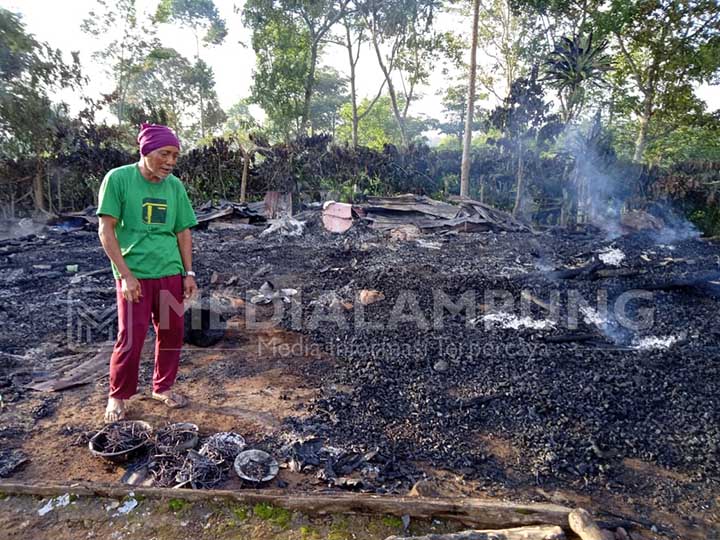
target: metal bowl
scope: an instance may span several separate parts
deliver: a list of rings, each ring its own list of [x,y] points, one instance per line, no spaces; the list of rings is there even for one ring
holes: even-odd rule
[[[234,467],[235,471],[240,478],[244,480],[256,483],[268,482],[274,478],[278,474],[279,466],[276,460],[267,453],[261,450],[252,449],[241,452],[236,458],[234,462]],[[254,463],[262,463],[267,467],[268,471],[262,478],[258,478],[251,475],[246,469]]]
[[[194,449],[199,440],[199,428],[196,424],[187,422],[181,422],[179,423],[173,423],[156,430],[155,434],[156,436],[155,441],[157,448],[163,451],[174,450],[185,450]],[[189,432],[193,434],[193,436],[183,443],[176,446],[160,444],[157,438],[163,431],[169,430],[170,429],[175,429],[181,431]]]
[[[136,455],[148,445],[150,436],[152,432],[152,427],[149,423],[142,421],[121,421],[106,425],[88,441],[88,447],[91,453],[95,456],[114,462],[123,462],[127,461]],[[107,431],[111,428],[117,426],[127,426],[130,425],[135,425],[140,427],[145,431],[146,435],[141,442],[131,448],[118,452],[106,452],[102,450],[103,447],[102,442],[106,436]]]

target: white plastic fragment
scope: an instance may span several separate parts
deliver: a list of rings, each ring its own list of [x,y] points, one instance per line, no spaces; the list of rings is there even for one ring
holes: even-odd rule
[[[38,515],[43,516],[47,514],[54,509],[64,507],[70,504],[70,495],[71,494],[67,493],[55,498],[51,498],[43,507],[38,510]]]
[[[128,497],[123,504],[119,507],[117,511],[114,515],[117,516],[121,515],[125,515],[129,513],[138,506],[138,501],[135,499],[133,491],[128,494]]]

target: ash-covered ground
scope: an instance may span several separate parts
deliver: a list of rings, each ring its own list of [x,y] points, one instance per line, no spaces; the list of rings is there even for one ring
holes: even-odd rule
[[[628,483],[626,463],[634,459],[684,476],[686,493],[664,492],[661,503],[670,508],[677,497],[690,498],[706,510],[716,503],[720,457],[719,295],[720,245],[709,241],[638,234],[609,239],[599,231],[526,233],[463,233],[396,242],[359,224],[341,236],[323,231],[315,215],[302,238],[258,237],[259,229],[195,231],[195,265],[203,291],[245,298],[266,281],[299,290],[292,303],[276,300],[279,323],[306,336],[300,346],[321,349],[337,358],[336,368],[321,375],[321,397],[305,405],[306,416],[286,422],[284,429],[295,436],[320,437],[327,445],[377,454],[382,478],[365,477],[365,484],[380,490],[408,489],[426,467],[445,469],[486,486],[571,486],[578,489],[611,489],[641,494],[642,486]],[[67,264],[78,264],[80,273],[103,269],[107,264],[94,232],[44,232],[39,236],[3,242],[0,246],[2,347],[0,381],[7,395],[23,399],[16,374],[20,357],[43,342],[56,342],[59,356],[68,340],[68,314],[79,299],[96,313],[114,309],[114,289],[110,271],[83,276],[67,272]],[[380,291],[382,299],[365,306],[358,300],[362,290]],[[267,320],[274,308],[261,305],[256,318]]]

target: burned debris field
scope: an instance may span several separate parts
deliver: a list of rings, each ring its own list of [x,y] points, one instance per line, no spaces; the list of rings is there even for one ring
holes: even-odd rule
[[[614,236],[589,226],[578,231],[491,230],[476,232],[383,231],[358,221],[343,235],[325,231],[318,210],[295,216],[307,224],[301,235],[259,234],[264,228],[219,220],[194,233],[196,266],[203,304],[221,315],[222,339],[208,348],[189,345],[183,356],[179,384],[190,393],[192,405],[185,411],[173,411],[173,421],[197,423],[202,434],[233,429],[281,463],[276,487],[301,490],[334,489],[403,494],[413,491],[535,499],[590,497],[609,509],[642,519],[664,519],[653,513],[683,515],[688,528],[716,526],[719,518],[720,412],[720,324],[720,244],[682,231],[635,232]],[[34,234],[0,242],[2,346],[0,370],[4,412],[1,430],[3,476],[31,481],[44,474],[55,480],[119,481],[125,471],[105,465],[87,455],[82,435],[100,427],[107,361],[99,358],[96,371],[55,392],[36,391],[71,364],[81,364],[111,338],[113,325],[100,324],[114,313],[114,284],[94,231],[46,229]],[[145,420],[148,413],[164,415],[141,398],[130,409],[130,418]],[[91,333],[77,334],[78,306],[95,317]],[[149,381],[151,361],[144,359],[140,381]],[[66,452],[59,468],[57,451]]]

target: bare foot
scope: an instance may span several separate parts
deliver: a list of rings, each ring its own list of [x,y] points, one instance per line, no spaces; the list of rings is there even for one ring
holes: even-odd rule
[[[159,393],[152,392],[152,398],[159,401],[163,403],[168,407],[173,409],[178,408],[182,408],[188,405],[188,398],[181,394],[171,390]]]
[[[115,422],[121,420],[125,418],[125,407],[124,400],[111,397],[109,397],[104,419],[106,423],[110,423]]]

